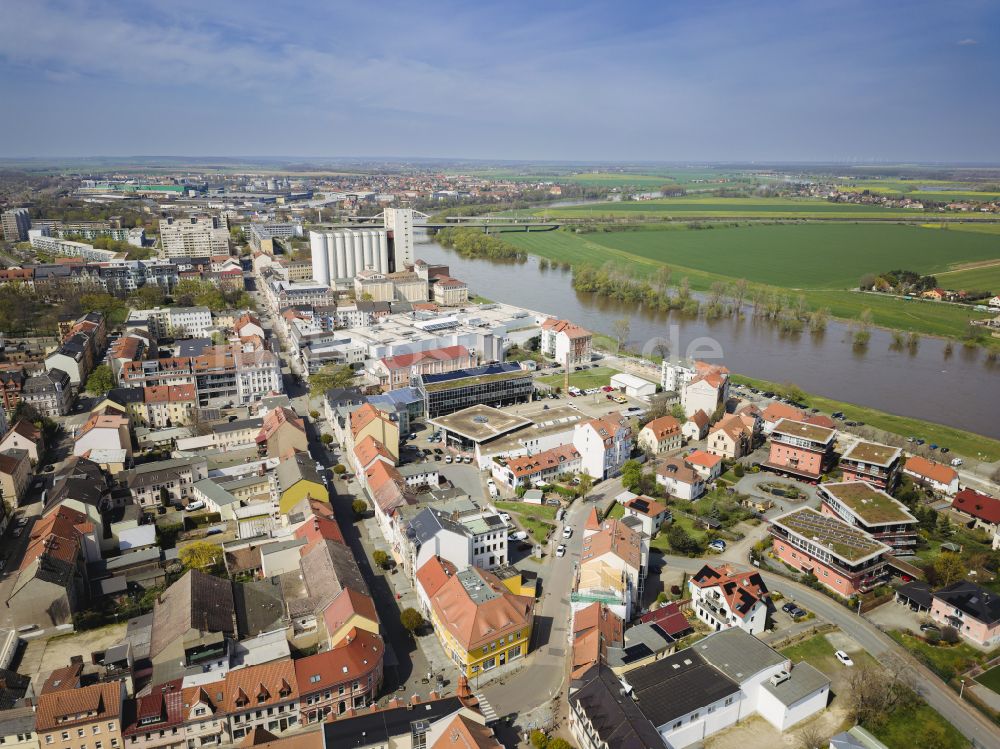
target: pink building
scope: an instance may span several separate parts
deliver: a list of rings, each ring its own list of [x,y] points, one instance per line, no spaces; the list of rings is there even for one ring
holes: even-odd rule
[[[828,469],[833,457],[833,448],[836,430],[802,422],[783,419],[775,427],[771,435],[771,444],[769,458],[762,466],[774,471],[809,480],[816,480]]]
[[[1000,644],[1000,596],[977,584],[966,581],[959,581],[933,593],[931,611],[932,618],[943,625],[955,627],[963,637],[984,647],[992,648]]]

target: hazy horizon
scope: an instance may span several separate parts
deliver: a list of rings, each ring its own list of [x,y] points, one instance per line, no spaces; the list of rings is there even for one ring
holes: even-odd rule
[[[344,159],[416,159],[583,163],[988,164],[1000,162],[994,131],[1000,110],[1000,84],[992,72],[1000,61],[1000,4],[973,0],[947,4],[921,1],[883,7],[857,1],[820,6],[785,3],[754,7],[730,1],[690,6],[585,3],[509,4],[492,8],[445,2],[431,10],[400,3],[336,6],[306,1],[291,7],[258,1],[205,4],[182,0],[169,4],[11,0],[4,4],[0,38],[0,89],[8,106],[0,123],[0,157],[52,159],[118,157],[267,158],[293,144],[296,152],[343,154]]]

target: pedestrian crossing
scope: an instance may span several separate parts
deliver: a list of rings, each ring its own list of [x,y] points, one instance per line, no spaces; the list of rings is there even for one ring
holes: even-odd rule
[[[475,693],[475,696],[479,702],[479,707],[485,719],[487,724],[491,723],[498,720],[498,716],[494,709],[486,699],[482,693]]]

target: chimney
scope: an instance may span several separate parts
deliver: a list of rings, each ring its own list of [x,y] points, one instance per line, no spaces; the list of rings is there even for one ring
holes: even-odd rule
[[[414,693],[411,697],[410,702],[411,705],[416,705],[420,704],[421,701],[419,695],[415,694]]]

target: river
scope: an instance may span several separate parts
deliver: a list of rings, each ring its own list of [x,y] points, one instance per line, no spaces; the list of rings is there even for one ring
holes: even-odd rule
[[[671,340],[670,357],[693,354],[710,359],[714,346],[700,346],[698,339],[712,340],[727,367],[737,373],[781,383],[794,383],[805,391],[902,415],[916,417],[1000,439],[1000,364],[989,362],[981,350],[968,350],[955,343],[952,356],[946,356],[944,340],[923,336],[916,351],[891,351],[891,334],[874,328],[866,351],[855,351],[848,325],[831,320],[824,335],[783,335],[772,323],[730,318],[715,321],[687,318],[678,314],[653,314],[572,289],[570,272],[556,269],[541,270],[534,255],[521,265],[465,258],[425,239],[418,244],[416,256],[428,262],[447,264],[452,275],[467,282],[471,293],[568,319],[597,332],[611,334],[614,321],[626,316],[631,319],[630,348],[650,352],[655,339]]]

